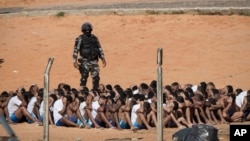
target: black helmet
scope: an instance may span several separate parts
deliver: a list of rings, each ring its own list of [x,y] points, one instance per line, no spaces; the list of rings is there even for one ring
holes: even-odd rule
[[[91,32],[92,30],[92,26],[89,22],[85,22],[83,25],[82,23],[81,30],[84,34],[87,30],[88,31]]]

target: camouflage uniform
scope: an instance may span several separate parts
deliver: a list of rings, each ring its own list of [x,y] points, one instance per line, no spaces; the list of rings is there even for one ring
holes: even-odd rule
[[[103,60],[104,60],[104,53],[102,49],[98,39],[95,35],[91,34],[91,36],[87,36],[83,34],[76,38],[74,49],[73,56],[74,61],[77,61],[77,57],[79,53],[80,54],[80,58],[78,60],[79,64],[80,62],[79,70],[81,74],[80,85],[81,86],[86,86],[87,80],[89,76],[89,73],[91,73],[92,80],[93,84],[93,89],[96,90],[98,89],[100,78],[99,74],[100,70],[98,62],[99,57],[100,58]]]

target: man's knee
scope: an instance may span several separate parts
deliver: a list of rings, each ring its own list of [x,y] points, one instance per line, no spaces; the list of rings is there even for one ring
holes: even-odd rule
[[[23,106],[21,106],[20,109],[22,111],[27,111],[27,109]]]

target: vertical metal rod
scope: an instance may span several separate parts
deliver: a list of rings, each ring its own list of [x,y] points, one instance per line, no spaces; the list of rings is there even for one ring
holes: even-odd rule
[[[157,141],[163,141],[163,103],[162,86],[162,66],[161,68],[162,64],[162,48],[158,48],[157,53],[157,62],[158,66],[157,71]]]
[[[2,124],[4,128],[11,137],[16,137],[16,135],[12,129],[9,125],[4,116],[0,113],[0,124]]]
[[[43,99],[44,103],[43,107],[44,105],[43,113],[44,111],[43,124],[44,129],[43,136],[43,141],[49,141],[49,122],[48,118],[49,110],[48,104],[49,92],[49,73],[51,69],[52,64],[54,60],[54,58],[49,58],[48,62],[44,75],[44,94]]]

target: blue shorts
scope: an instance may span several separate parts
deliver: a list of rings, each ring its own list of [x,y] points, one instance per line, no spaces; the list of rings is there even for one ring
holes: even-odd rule
[[[122,120],[119,120],[120,127],[123,129],[129,129],[129,125]]]
[[[10,118],[13,122],[18,123],[21,121],[21,118],[17,118],[15,115],[15,113],[11,114]]]
[[[56,126],[65,126],[61,121],[61,119],[57,121]]]
[[[77,123],[77,118],[75,116],[71,116],[70,118],[69,116],[69,120],[72,122]]]
[[[146,129],[146,128],[143,123],[141,126],[137,121],[135,122],[134,122],[133,126],[138,129]]]

